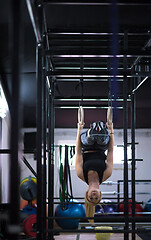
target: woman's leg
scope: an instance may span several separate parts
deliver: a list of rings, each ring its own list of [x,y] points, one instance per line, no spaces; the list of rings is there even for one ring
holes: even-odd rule
[[[89,136],[88,131],[87,129],[87,131],[81,134],[81,143],[84,145],[89,146],[93,145],[95,141],[93,136]]]
[[[108,134],[103,134],[105,135],[100,135],[95,137],[96,143],[99,145],[108,145],[110,138]]]

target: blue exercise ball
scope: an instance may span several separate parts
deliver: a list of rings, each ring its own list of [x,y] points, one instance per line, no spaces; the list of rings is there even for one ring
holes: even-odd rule
[[[70,218],[79,217],[77,218],[85,217],[85,209],[83,205],[78,203],[78,201],[74,200],[70,200],[69,205],[66,204],[66,208],[65,206],[64,208],[62,204],[59,204],[56,208],[55,213],[55,217],[63,217],[61,218],[72,217]],[[56,219],[57,224],[62,228],[65,229],[74,229],[78,228],[79,219]],[[75,203],[72,203],[73,202]]]
[[[145,205],[144,210],[146,212],[150,212],[151,215],[151,198],[150,201],[149,199]]]
[[[30,206],[26,206],[20,211],[21,215],[20,213],[20,219],[22,223],[26,217],[27,218],[29,215],[33,215],[37,213],[37,211],[34,207]]]

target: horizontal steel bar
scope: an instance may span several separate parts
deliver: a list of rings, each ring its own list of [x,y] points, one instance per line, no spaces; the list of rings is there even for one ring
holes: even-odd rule
[[[108,76],[106,76],[105,75],[106,79],[104,79],[104,76],[97,76],[98,77],[92,78],[91,76],[77,77],[75,76],[71,78],[70,76],[66,76],[65,78],[61,77],[60,79],[57,75],[57,82],[80,82],[80,81],[82,77],[83,82],[108,82]],[[118,82],[123,82],[122,75],[120,78],[120,75],[117,79]]]
[[[121,227],[125,226],[125,225],[124,221],[123,223],[119,222],[116,222],[112,223],[114,222],[110,222],[109,221],[108,226],[115,227]],[[82,227],[88,228],[87,227],[91,226],[91,223],[82,222],[84,223],[80,222],[79,223],[79,229]],[[143,226],[144,228],[144,224],[146,226],[151,226],[151,222],[147,222],[145,223],[139,222],[141,223],[136,223],[136,227],[138,227],[139,225],[139,227]],[[100,223],[94,223],[94,226],[91,227],[94,228],[98,226],[100,226]],[[101,226],[105,225],[107,224],[102,222],[101,221]],[[131,223],[129,223],[130,225],[131,227]]]
[[[114,197],[108,197],[108,199],[112,199],[113,201],[113,199],[118,200],[116,199],[121,200],[119,199],[123,200],[125,198],[121,197],[120,198]],[[84,199],[84,197],[74,197],[74,199]],[[57,197],[59,198],[55,197],[52,199],[58,199],[59,200],[61,198]],[[103,198],[102,196],[102,200],[106,199],[107,198]]]
[[[151,229],[144,229],[142,228],[140,229],[141,228],[133,230],[131,229],[126,230],[122,229],[118,229],[108,230],[103,230],[87,229],[49,229],[45,231],[47,232],[51,232],[60,233],[58,232],[62,233],[64,232],[73,233],[135,233],[150,232],[151,230]]]
[[[94,39],[90,39],[88,40],[87,36],[86,39],[73,39],[73,37],[70,39],[60,39],[62,38],[57,39],[58,35],[57,36],[54,40],[52,40],[52,36],[50,42],[51,42],[52,48],[53,51],[61,49],[67,49],[67,48],[71,50],[75,48],[80,50],[82,48],[87,49],[89,50],[90,48],[94,49],[105,50],[105,48],[108,52],[108,45],[112,44],[110,43],[112,42],[107,39],[100,39],[102,38]],[[129,43],[133,46],[134,50],[137,43],[139,47],[139,43],[135,41]],[[142,39],[140,42],[140,46],[142,43]],[[144,38],[144,40],[143,43],[145,40]],[[138,50],[138,47],[137,48]]]
[[[62,219],[66,220],[73,219],[83,221],[85,221],[89,219],[92,219],[96,221],[101,223],[102,222],[109,222],[109,221],[114,223],[115,221],[118,222],[124,222],[125,224],[125,219],[124,215],[122,216],[116,216],[116,219],[115,216],[103,215],[105,216],[97,217],[98,216],[90,217],[70,217],[72,216],[68,217],[57,217],[55,216],[51,217],[47,217],[47,219],[53,219],[57,220]],[[149,216],[141,216],[141,217],[136,215],[135,217],[130,217],[129,215],[129,223],[135,220],[136,224],[138,222],[149,222],[150,224],[151,220],[151,215]]]
[[[121,51],[115,55],[111,54],[109,50],[107,52],[106,48],[103,52],[103,50],[95,49],[91,49],[91,48],[89,49],[81,49],[77,50],[71,49],[73,50],[68,49],[62,50],[57,50],[53,51],[52,49],[50,50],[45,50],[44,53],[45,56],[62,57],[82,57],[96,57],[100,58],[101,57],[108,58],[115,57],[119,58],[122,57],[122,58],[126,56],[127,57],[136,57],[140,56],[149,57],[151,56],[151,50],[143,50],[137,49],[139,50],[133,50]]]
[[[76,48],[77,50],[83,47],[88,49],[92,48],[95,49],[100,49],[98,50],[103,49],[101,50],[107,49],[108,52],[108,47],[109,41],[107,40],[104,41],[103,39],[101,42],[101,39],[90,41],[86,40],[85,42],[85,40],[81,41],[81,39],[75,39],[75,42],[73,38],[72,39],[62,40],[61,38],[58,42],[58,39],[54,39],[54,41],[50,40],[51,41],[52,49],[53,51],[58,50],[67,49],[67,48],[71,50]]]
[[[103,185],[117,185],[118,183],[119,182],[106,181],[101,184]],[[136,182],[135,183],[136,185],[141,184],[151,184],[151,182],[149,179],[150,182],[138,182],[139,180]],[[131,182],[128,182],[128,184],[131,184]],[[122,181],[121,183],[123,183]]]
[[[84,109],[108,109],[108,106],[104,107],[106,106],[83,106]],[[80,107],[78,106],[55,106],[55,109],[77,109]],[[117,106],[116,109],[123,109],[123,107]]]
[[[122,222],[116,222],[112,223],[114,222],[109,222],[108,224],[110,227],[110,223],[113,227],[116,226],[114,227],[118,226],[122,226],[121,225],[123,226],[123,224],[126,224],[124,222],[120,223]],[[87,222],[79,222],[79,226],[81,227],[82,226],[86,226],[86,227],[91,225],[91,223]],[[145,224],[150,226],[151,224],[151,222],[137,222],[137,224],[136,222],[137,226],[141,226]],[[94,223],[94,227],[97,226],[99,226],[100,224],[100,223]],[[107,224],[102,222],[101,221],[101,225],[103,225]],[[131,222],[130,223],[131,225]]]
[[[10,152],[11,154],[10,149],[0,149],[0,154],[10,154]]]
[[[121,146],[121,144],[119,145],[118,143],[117,147],[124,147],[123,143]],[[132,145],[132,143],[130,142],[128,142],[127,145]],[[137,145],[140,143],[136,142],[134,143]]]
[[[143,161],[143,159],[127,159],[127,161]],[[125,160],[120,160],[123,161]]]
[[[44,4],[57,5],[78,5],[95,6],[108,6],[112,5],[112,2],[110,1],[98,1],[100,0],[96,1],[96,0],[94,2],[92,1],[75,1],[77,0],[73,1],[56,0],[50,1],[52,0],[44,0]],[[116,2],[116,5],[119,6],[147,6],[145,7],[151,6],[151,3],[150,2],[146,2],[144,1],[141,3],[139,3],[135,1],[131,2],[132,1],[127,2],[129,1],[120,1]]]
[[[90,36],[111,36],[114,34],[111,32],[100,32],[100,28],[95,30],[94,31],[94,27],[92,31],[91,32],[89,28],[88,30],[82,29],[74,29],[74,33],[73,30],[73,28],[69,29],[69,28],[64,30],[61,28],[59,32],[59,30],[55,31],[57,30],[52,31],[52,29],[49,30],[49,27],[48,30],[47,34],[51,36],[55,35],[70,36],[71,38],[78,35],[82,38]],[[128,32],[127,34],[130,36],[150,36],[151,34],[151,32],[149,31],[144,31],[146,32],[142,31],[144,32]],[[119,32],[115,35],[124,36],[124,33],[123,32]]]
[[[72,76],[77,75],[83,76],[88,75],[95,75],[95,76],[99,75],[103,76],[101,75],[111,75],[111,71],[102,69],[95,69],[83,70],[75,69],[77,70],[73,69],[60,69],[62,70],[48,71],[47,70],[46,75],[57,76],[63,75],[67,75],[68,77],[68,75]],[[131,70],[127,70],[126,72],[123,70],[118,70],[118,75],[122,75],[126,74],[129,75],[131,74]],[[149,71],[148,74],[150,73]]]
[[[103,77],[109,77],[113,78],[114,76],[112,72],[105,70],[71,70],[57,70],[53,71],[48,71],[46,72],[46,76],[53,76],[61,78],[69,77],[72,78],[82,78],[89,77],[94,78]],[[151,72],[139,72],[131,73],[131,71],[129,70],[125,72],[126,71],[121,70],[117,70],[117,73],[116,77],[118,78],[122,78],[125,74],[128,77],[147,77],[151,76]]]
[[[81,230],[77,229],[78,230],[73,229],[74,230],[68,229],[49,229],[45,231],[47,232],[62,233],[66,232],[67,233],[88,233],[86,234],[93,233],[137,233],[150,232],[151,230],[151,229],[145,229],[129,230],[131,229],[127,230],[121,229],[122,230],[118,229],[120,230],[115,229],[117,230],[108,231],[102,230],[103,231],[99,230],[83,229],[79,229]]]
[[[79,202],[81,201],[75,202],[72,201],[72,200],[69,202],[63,202],[57,201],[52,203],[55,204],[59,204],[68,206],[69,205],[84,204],[86,203],[84,201],[82,202],[83,201]],[[103,205],[107,206],[105,205],[111,205],[111,204],[115,205],[119,205],[124,204],[123,200],[122,202],[103,202],[99,203],[103,206]],[[123,212],[112,212],[114,213],[109,213],[104,215],[108,215],[112,214],[110,215],[115,214],[123,214]],[[145,212],[141,212],[142,215],[144,213],[145,215],[147,214],[151,214],[151,212]],[[143,202],[137,202],[137,204],[143,204]],[[129,202],[127,203],[130,205],[133,203]],[[135,213],[138,214],[138,212]],[[102,213],[101,215],[103,215]]]
[[[147,182],[151,182],[151,180],[147,179],[149,180],[142,180],[144,179],[138,180],[135,179],[135,182],[141,182],[139,183],[143,182],[146,183]],[[119,180],[116,182],[120,182],[118,183],[123,182],[124,182],[124,180]],[[132,182],[132,180],[128,180],[128,182]]]
[[[91,101],[91,102],[95,101],[108,102],[109,100],[108,98],[86,98],[82,99],[83,102],[87,102]],[[57,101],[72,101],[70,102],[75,101],[73,102],[77,101],[78,102],[82,100],[79,98],[56,98],[54,99],[57,103]],[[125,100],[121,98],[117,99],[116,100],[118,102],[122,102]],[[131,99],[127,99],[127,101],[131,101]],[[112,101],[114,101],[115,99],[110,99]]]
[[[10,154],[11,152],[11,150],[9,149],[0,149],[0,154]],[[25,153],[33,153],[34,155],[35,151],[34,149],[32,150],[22,149],[24,150],[21,150]]]
[[[118,215],[116,216],[122,215],[123,217],[124,213],[125,212],[118,212],[104,213],[100,212],[100,214],[98,211],[96,214],[95,212],[95,217],[99,217],[110,216],[114,215],[112,216]],[[151,212],[135,212],[137,218],[137,215],[142,215],[140,216],[145,215],[149,215],[150,217],[151,213]],[[115,204],[117,205],[121,205],[122,204],[123,206],[124,202],[120,203]],[[132,205],[132,201],[131,203],[128,203]],[[106,206],[106,202],[104,205]],[[130,214],[131,214],[130,210],[129,213]],[[108,204],[110,205],[113,203]],[[103,206],[103,204],[100,205]]]

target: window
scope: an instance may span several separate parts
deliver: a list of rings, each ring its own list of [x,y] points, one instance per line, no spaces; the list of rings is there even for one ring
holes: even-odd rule
[[[122,146],[114,146],[113,158],[114,164],[123,164],[124,158],[124,147]],[[130,144],[127,148],[127,158],[130,159],[131,159],[131,148]]]

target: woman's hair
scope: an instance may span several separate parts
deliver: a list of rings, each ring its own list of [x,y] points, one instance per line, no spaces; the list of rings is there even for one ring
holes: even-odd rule
[[[86,217],[94,217],[95,211],[95,206],[101,201],[102,197],[101,191],[100,194],[100,199],[99,197],[98,202],[94,203],[90,202],[88,199],[88,191],[86,191],[85,196],[85,207]],[[89,219],[87,220],[91,223],[94,223],[94,220],[93,219]]]

